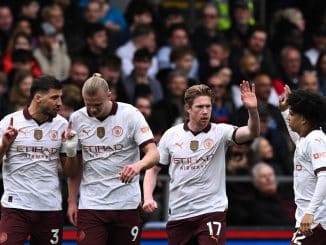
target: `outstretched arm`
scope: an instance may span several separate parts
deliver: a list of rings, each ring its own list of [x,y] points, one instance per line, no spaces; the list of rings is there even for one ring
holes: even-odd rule
[[[244,105],[248,111],[249,117],[247,126],[240,127],[237,131],[235,137],[235,142],[238,143],[243,143],[253,139],[254,138],[259,136],[260,134],[260,124],[258,111],[257,106],[257,99],[255,93],[255,85],[250,86],[249,82],[247,81],[243,81],[240,85],[241,95],[241,99]]]
[[[156,185],[157,180],[157,176],[161,169],[161,167],[159,166],[155,166],[150,169],[147,170],[145,174],[143,183],[144,201],[143,208],[145,212],[152,212],[156,210],[157,208],[158,207],[156,202],[153,197],[153,193]]]

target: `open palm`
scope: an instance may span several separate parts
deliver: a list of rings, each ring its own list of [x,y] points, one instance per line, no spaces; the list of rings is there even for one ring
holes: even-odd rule
[[[240,83],[241,99],[244,105],[247,109],[253,109],[257,108],[257,99],[255,93],[255,86],[253,83],[250,87],[250,83],[247,81],[242,81],[241,85]]]

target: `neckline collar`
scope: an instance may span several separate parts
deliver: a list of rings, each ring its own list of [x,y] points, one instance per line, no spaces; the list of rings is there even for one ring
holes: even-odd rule
[[[37,122],[38,125],[40,125],[46,122],[51,122],[53,121],[53,117],[50,117],[49,115],[48,119],[42,122],[39,122],[37,119],[33,118],[28,109],[29,106],[25,106],[27,107],[24,107],[23,112],[23,114],[26,120],[35,120],[33,121]]]
[[[202,132],[206,133],[210,131],[209,130],[211,129],[211,122],[209,122],[207,126],[203,129],[201,131],[195,132],[191,130],[188,126],[188,124],[189,120],[187,120],[186,122],[185,120],[183,127],[185,131],[189,131],[194,135],[196,136],[197,135],[201,133]]]

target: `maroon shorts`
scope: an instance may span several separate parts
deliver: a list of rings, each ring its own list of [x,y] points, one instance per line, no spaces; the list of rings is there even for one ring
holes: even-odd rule
[[[211,213],[205,214],[190,218],[174,221],[170,221],[167,223],[168,243],[170,245],[224,245],[226,241],[226,212],[215,212]]]
[[[298,230],[294,233],[292,238],[291,241],[291,245],[325,245],[326,243],[326,230],[324,230],[320,225],[312,230],[314,234],[308,237],[307,237],[301,234],[302,233]]]
[[[88,245],[92,244],[101,245],[114,245],[118,244],[129,245],[140,245],[142,226],[142,220],[140,216],[140,209],[128,210],[92,210],[80,209],[78,212],[77,237],[77,241],[79,245]]]
[[[11,245],[23,245],[27,239],[28,236],[30,236],[30,241],[31,245],[45,245],[62,244],[63,222],[64,222],[63,211],[31,211],[19,209],[7,208],[2,207],[2,210],[0,224],[0,244]]]

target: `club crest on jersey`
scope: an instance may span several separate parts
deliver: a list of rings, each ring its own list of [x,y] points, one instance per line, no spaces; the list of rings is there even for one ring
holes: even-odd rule
[[[199,141],[195,140],[192,140],[190,143],[190,148],[193,152],[194,151],[198,150],[199,146]]]
[[[105,128],[103,127],[98,127],[97,130],[97,135],[99,138],[103,138],[105,135]]]
[[[115,126],[114,128],[113,126],[112,132],[113,136],[118,137],[122,135],[123,131],[123,129],[119,126]]]
[[[58,138],[58,131],[56,130],[50,130],[49,135],[50,139],[53,140],[57,140]]]
[[[212,139],[208,138],[204,140],[204,145],[205,149],[211,149],[213,147],[214,141]]]
[[[37,141],[38,140],[42,139],[43,135],[43,131],[39,129],[35,129],[34,132],[34,137]]]

